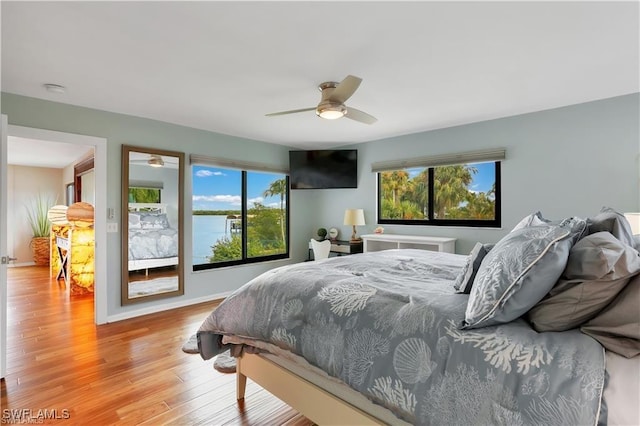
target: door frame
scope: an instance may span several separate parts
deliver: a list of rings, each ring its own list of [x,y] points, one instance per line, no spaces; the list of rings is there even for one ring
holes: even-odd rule
[[[6,165],[7,163],[7,156],[8,120],[5,114],[0,116],[0,219],[0,256],[7,257],[13,255],[8,253],[8,240],[7,236],[8,222],[7,178],[8,174]],[[3,380],[6,374],[7,340],[7,312],[8,308],[7,303],[7,260],[0,265],[0,380]]]
[[[94,320],[96,324],[107,324],[108,293],[107,288],[107,234],[106,230],[107,216],[107,138],[105,138],[13,125],[8,125],[8,136],[12,136],[54,142],[92,146],[94,150],[95,165],[94,169],[95,175],[95,195],[94,218],[95,242],[95,266],[94,289]],[[6,296],[3,302],[6,311]]]

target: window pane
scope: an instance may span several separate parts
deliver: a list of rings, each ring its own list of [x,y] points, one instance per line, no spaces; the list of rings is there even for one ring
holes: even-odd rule
[[[438,167],[434,168],[434,219],[479,220],[495,220],[496,214],[495,206],[496,202],[495,191],[496,185],[495,162]]]
[[[385,219],[410,220],[425,220],[428,216],[428,168],[413,168],[411,169],[383,172],[380,175],[380,197],[381,209],[379,219]]]
[[[193,194],[193,265],[222,262],[242,259],[242,225],[241,221],[242,197],[242,171],[202,166],[193,166],[192,170]]]
[[[255,172],[247,172],[247,257],[256,257],[287,253],[286,241],[287,229],[286,209],[287,203],[287,183],[286,176],[282,174]]]
[[[129,193],[128,197],[130,203],[161,203],[160,189],[147,188],[143,188],[129,187]]]
[[[380,172],[378,176],[378,222],[384,224],[456,226],[485,227],[500,227],[500,162],[480,162],[475,163],[447,166],[418,168]]]

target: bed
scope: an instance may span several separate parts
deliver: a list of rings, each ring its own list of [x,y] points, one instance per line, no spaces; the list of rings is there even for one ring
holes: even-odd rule
[[[375,252],[284,266],[262,274],[229,296],[204,322],[197,333],[200,354],[206,360],[230,348],[238,358],[237,379],[238,399],[242,399],[247,376],[318,424],[638,424],[638,385],[640,378],[640,322],[637,303],[640,292],[640,258],[633,237],[609,226],[620,222],[620,216],[605,211],[606,218],[615,217],[616,221],[572,218],[551,223],[534,213],[494,246],[477,245],[469,256],[410,249]],[[595,299],[577,305],[570,293],[578,288],[583,295],[604,283],[611,291],[605,295],[593,291]],[[570,269],[588,266],[590,277],[578,282]],[[607,273],[594,278],[593,270],[604,252]],[[586,316],[583,304],[596,313]]]
[[[128,243],[128,271],[147,270],[155,268],[178,265],[178,232],[176,228],[172,227],[167,216],[167,205],[158,203],[129,203]]]

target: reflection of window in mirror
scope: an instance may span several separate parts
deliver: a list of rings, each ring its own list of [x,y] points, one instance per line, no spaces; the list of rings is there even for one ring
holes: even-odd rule
[[[65,201],[67,206],[69,206],[75,203],[75,191],[74,184],[70,183],[66,185]]]
[[[135,178],[135,177],[138,172],[144,177],[148,177],[149,170],[144,170],[144,165],[142,171],[135,165],[130,171],[134,178],[130,178],[128,192],[128,203],[162,203],[164,198],[166,203],[167,197],[162,196],[165,185],[164,186],[164,179],[168,179],[170,183],[174,178],[172,172],[167,171],[163,171],[161,175],[163,180],[146,180]],[[167,189],[171,190],[175,186],[171,183],[167,184],[171,187]],[[168,197],[171,199],[174,197]]]
[[[129,190],[129,203],[161,203],[161,190],[159,189],[150,188],[130,187]]]

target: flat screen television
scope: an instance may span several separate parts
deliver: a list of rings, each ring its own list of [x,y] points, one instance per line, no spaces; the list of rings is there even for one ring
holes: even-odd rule
[[[353,149],[346,149],[342,150],[323,150],[289,151],[290,183],[292,189],[317,189],[340,188],[357,188],[357,150]]]

